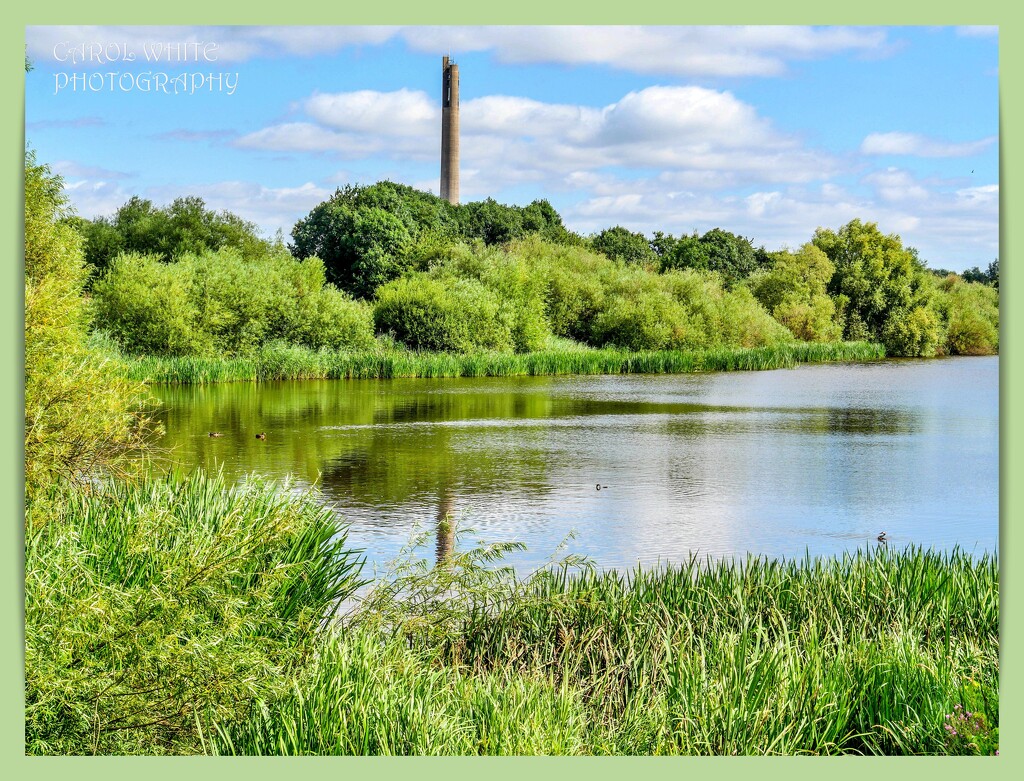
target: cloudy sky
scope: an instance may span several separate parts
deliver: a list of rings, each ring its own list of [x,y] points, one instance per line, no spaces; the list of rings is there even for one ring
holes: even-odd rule
[[[547,197],[571,228],[587,234],[616,224],[644,232],[688,233],[722,226],[771,249],[805,243],[819,226],[837,228],[856,216],[902,236],[933,267],[961,270],[998,256],[998,37],[995,28],[681,27],[28,27],[26,47],[35,69],[26,75],[26,139],[39,158],[64,176],[72,202],[82,216],[110,215],[133,194],[164,204],[180,195],[196,195],[257,223],[268,235],[291,226],[341,185],[390,179],[438,193],[441,56],[450,52],[461,74],[461,194],[463,202],[488,197],[517,205]]]

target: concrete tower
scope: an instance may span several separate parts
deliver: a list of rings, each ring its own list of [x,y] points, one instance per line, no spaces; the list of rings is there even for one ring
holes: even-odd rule
[[[454,204],[459,204],[459,78],[458,65],[450,60],[449,56],[443,56],[442,94],[441,162],[440,185],[440,197]]]

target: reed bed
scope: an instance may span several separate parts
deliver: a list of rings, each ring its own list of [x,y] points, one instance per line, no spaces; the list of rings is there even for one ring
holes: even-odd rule
[[[860,552],[833,559],[690,562],[656,571],[612,572],[548,570],[522,583],[501,570],[484,577],[460,558],[378,588],[342,630],[331,634],[316,664],[283,699],[265,702],[243,721],[221,725],[211,745],[218,754],[917,754],[990,753],[998,747],[998,566],[996,556],[911,550]],[[949,726],[968,711],[974,726],[966,739]]]
[[[308,499],[259,482],[230,488],[222,477],[196,473],[190,476],[61,486],[56,502],[33,498],[25,542],[25,737],[27,754],[197,753],[203,751],[204,723],[241,717],[254,700],[280,695],[316,650],[327,616],[360,586],[361,559],[346,543],[345,529],[333,513]]]
[[[724,348],[700,351],[630,351],[614,349],[561,348],[519,354],[494,352],[461,354],[382,350],[352,353],[308,350],[300,347],[272,346],[246,357],[166,357],[147,355],[126,358],[130,378],[164,384],[204,384],[224,382],[317,379],[359,379],[493,377],[551,375],[587,375],[644,373],[681,373],[791,368],[801,363],[868,361],[885,358],[882,346],[865,342],[844,343],[799,343],[757,348]]]

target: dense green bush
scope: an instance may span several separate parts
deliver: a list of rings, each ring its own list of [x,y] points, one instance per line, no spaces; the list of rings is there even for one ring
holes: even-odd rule
[[[792,337],[745,290],[725,291],[718,275],[688,270],[663,274],[580,247],[554,244],[534,236],[501,248],[456,246],[431,258],[429,271],[411,275],[387,292],[387,309],[381,307],[386,289],[380,291],[376,321],[378,330],[391,330],[398,339],[418,348],[443,349],[437,345],[464,342],[461,336],[440,339],[439,328],[465,329],[463,320],[440,310],[452,300],[434,282],[440,280],[450,290],[458,280],[477,282],[495,296],[494,329],[509,329],[515,350],[521,352],[539,349],[554,337],[571,339],[594,347],[614,346],[632,350],[693,349],[766,346],[791,341]],[[405,335],[410,330],[396,327],[392,311],[394,290],[400,289],[409,302],[416,296],[422,311],[431,310],[432,337],[427,342],[418,336],[410,343]],[[413,293],[416,285],[430,286],[430,292]],[[490,341],[497,349],[502,340]]]
[[[153,256],[123,255],[115,259],[105,275],[94,284],[94,301],[100,323],[127,351],[173,355],[198,355],[214,353],[247,354],[272,341],[282,339],[313,348],[366,349],[374,344],[370,308],[326,284],[324,266],[316,257],[299,262],[282,249],[248,261],[235,250],[225,249],[217,252],[183,256],[171,263],[163,263]]]
[[[326,618],[358,585],[359,564],[334,513],[311,501],[259,483],[231,489],[223,479],[194,475],[183,481],[163,479],[93,485],[88,492],[61,492],[60,511],[45,525],[27,533],[25,569],[25,741],[28,754],[201,753],[212,720],[228,722],[245,716],[255,700],[283,694],[296,670],[312,659],[315,641]]]
[[[693,235],[676,238],[670,234],[656,232],[651,244],[659,259],[662,270],[679,269],[705,270],[718,272],[726,286],[730,287],[755,271],[768,257],[762,248],[755,249],[750,240],[719,228],[713,228],[701,236]]]
[[[455,206],[433,195],[391,182],[380,182],[369,186],[345,186],[297,222],[292,232],[294,254],[300,258],[316,255],[325,261],[329,281],[359,297],[369,298],[379,286],[414,268],[422,268],[426,261],[456,243],[480,241],[487,245],[503,244],[533,233],[554,242],[578,244],[584,240],[565,229],[560,217],[546,200],[537,200],[525,207],[502,205],[492,199]]]
[[[795,252],[783,251],[771,254],[771,266],[760,270],[749,277],[746,284],[760,303],[797,338],[806,341],[834,341],[842,338],[842,327],[836,318],[835,302],[827,295],[827,288],[836,267],[819,248],[809,243]]]
[[[360,208],[353,204],[345,191],[339,191],[333,198],[317,206],[308,216],[297,223],[292,233],[294,241],[293,253],[299,258],[319,256],[326,265],[328,281],[357,296],[369,297],[377,287],[401,275],[410,266],[406,255],[414,236],[399,216],[376,206]]]
[[[945,328],[945,353],[964,355],[984,355],[997,353],[999,346],[999,294],[995,287],[975,282],[966,282],[953,274],[936,285],[936,292],[933,297],[933,305]]]
[[[591,237],[590,244],[594,250],[603,254],[612,259],[640,265],[658,265],[658,258],[646,237],[641,233],[634,233],[621,226],[616,226],[604,230]]]
[[[25,423],[24,433],[26,494],[29,499],[26,516],[45,516],[31,498],[58,479],[86,478],[101,470],[119,471],[132,465],[131,453],[143,442],[151,423],[142,410],[150,399],[142,384],[124,379],[123,366],[88,347],[89,309],[81,294],[87,275],[80,236],[68,223],[70,214],[60,179],[28,152],[25,159]]]
[[[514,347],[511,325],[505,317],[499,317],[501,309],[499,298],[478,280],[453,278],[439,279],[422,273],[413,277],[396,280],[379,289],[373,315],[377,330],[390,334],[413,349],[455,352],[468,352],[481,349],[511,351]]]
[[[200,354],[212,351],[214,345],[211,335],[204,332],[196,304],[195,267],[191,262],[163,263],[155,255],[121,254],[112,261],[106,274],[94,284],[93,297],[97,320],[119,343],[132,352],[177,355]]]

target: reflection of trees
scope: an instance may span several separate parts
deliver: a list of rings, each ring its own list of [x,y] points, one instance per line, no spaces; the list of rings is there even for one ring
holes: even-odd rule
[[[400,505],[422,497],[453,496],[460,485],[476,493],[512,488],[526,480],[534,483],[546,473],[546,457],[530,444],[544,435],[540,426],[509,429],[507,420],[540,420],[571,412],[571,403],[543,391],[550,378],[435,381],[428,380],[293,382],[157,389],[166,403],[161,415],[167,433],[159,444],[173,451],[173,460],[186,467],[223,468],[230,478],[253,472],[273,477],[291,474],[310,482],[318,480],[325,495],[343,504]],[[224,431],[225,437],[212,440],[206,435],[211,430]],[[267,431],[267,440],[257,440],[254,433]]]

